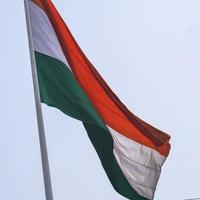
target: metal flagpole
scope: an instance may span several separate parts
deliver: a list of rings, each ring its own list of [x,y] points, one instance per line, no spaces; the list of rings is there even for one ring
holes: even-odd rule
[[[39,137],[41,156],[43,173],[45,192],[46,196],[46,200],[53,200],[53,196],[52,189],[50,172],[48,156],[46,140],[45,135],[43,119],[42,112],[40,97],[37,72],[35,56],[34,51],[31,22],[30,17],[29,4],[29,0],[24,0],[24,4],[26,17],[27,30],[28,36],[29,45],[31,62],[32,74],[33,83],[35,100],[38,127]]]

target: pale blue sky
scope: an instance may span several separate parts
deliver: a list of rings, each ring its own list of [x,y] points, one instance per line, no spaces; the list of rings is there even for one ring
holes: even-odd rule
[[[199,128],[200,98],[199,86],[200,82],[200,0],[170,0],[166,1],[156,0],[85,0],[53,0],[55,4],[83,50],[116,93],[130,109],[143,119],[161,129],[171,134],[172,149],[169,157],[163,168],[162,174],[158,185],[155,200],[182,200],[187,198],[200,196],[199,182],[200,178],[200,132]],[[37,130],[31,73],[24,13],[23,0],[1,1],[0,16],[1,20],[0,37],[1,46],[0,51],[1,66],[0,71],[0,89],[1,93],[0,106],[0,200],[45,200],[44,193]],[[57,110],[43,106],[54,193],[54,200],[126,200],[114,191],[105,174],[102,167],[81,123],[66,116]]]

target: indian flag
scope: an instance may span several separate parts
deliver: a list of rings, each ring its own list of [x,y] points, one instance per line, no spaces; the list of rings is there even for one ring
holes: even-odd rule
[[[156,188],[160,175],[162,166],[165,161],[170,149],[169,140],[170,136],[155,128],[145,122],[132,113],[128,109],[120,100],[111,89],[87,58],[82,51],[54,6],[50,0],[29,0],[29,10],[31,22],[33,42],[37,68],[39,86],[40,90],[41,102],[58,109],[64,113],[82,122],[93,145],[101,161],[103,167],[112,185],[118,193],[129,199],[136,200],[150,200],[154,198]]]

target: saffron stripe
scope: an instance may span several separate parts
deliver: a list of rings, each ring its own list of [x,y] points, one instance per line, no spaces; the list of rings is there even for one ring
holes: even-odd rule
[[[121,134],[131,139],[149,147],[154,149],[163,155],[167,156],[169,152],[170,146],[168,142],[169,138],[166,134],[163,134],[152,127],[149,126],[141,121],[139,123],[144,129],[149,131],[147,135],[145,131],[143,133],[139,127],[138,129],[138,124],[131,122],[127,117],[116,102],[112,99],[104,88],[99,82],[94,74],[92,69],[94,69],[92,65],[85,56],[81,50],[78,46],[70,32],[50,0],[43,2],[43,7],[49,18],[56,33],[63,51],[74,74],[77,80],[93,104],[95,108],[104,120],[106,124]],[[161,144],[163,145],[158,145],[158,140]]]

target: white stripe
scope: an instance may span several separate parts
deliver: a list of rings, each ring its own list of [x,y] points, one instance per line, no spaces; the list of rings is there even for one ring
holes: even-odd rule
[[[34,50],[57,59],[69,66],[67,61],[64,55],[56,35],[50,22],[45,12],[38,6],[31,1],[29,1],[30,13],[31,22],[32,28],[33,40],[34,46]]]
[[[120,134],[111,128],[109,126],[108,128],[113,138],[114,143],[114,147],[113,152],[118,163],[124,175],[130,184],[137,193],[144,197],[149,199],[153,199],[157,183],[160,176],[161,168],[166,158],[166,157],[162,155],[156,151],[150,148],[140,144]]]

